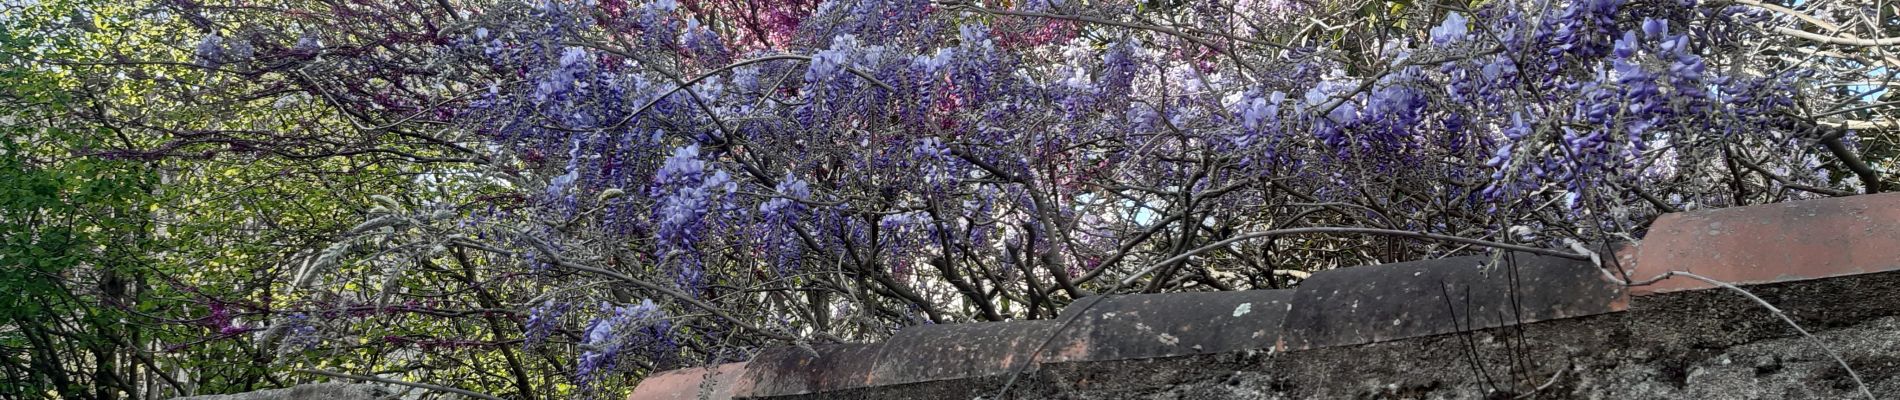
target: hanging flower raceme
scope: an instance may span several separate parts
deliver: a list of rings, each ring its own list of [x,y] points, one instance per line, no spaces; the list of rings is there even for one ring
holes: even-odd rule
[[[808,208],[804,202],[812,198],[809,183],[788,173],[779,181],[774,189],[774,196],[759,204],[759,216],[764,222],[760,227],[760,242],[761,250],[770,255],[775,270],[781,274],[789,273],[799,269],[804,251],[804,244],[799,241],[796,224],[808,213]]]
[[[585,388],[589,388],[616,370],[624,357],[645,356],[651,360],[665,358],[676,346],[668,334],[672,324],[665,319],[665,314],[649,298],[633,305],[616,305],[605,303],[600,304],[600,316],[592,320],[584,332],[580,345],[585,350],[580,354],[575,371],[576,379]]]
[[[571,305],[568,303],[549,300],[530,309],[530,316],[524,323],[523,329],[525,334],[524,347],[532,347],[540,343],[562,327],[561,319],[568,311]]]
[[[1125,40],[1108,45],[1108,50],[1102,57],[1102,68],[1101,77],[1097,83],[1098,89],[1104,97],[1119,97],[1126,96],[1131,88],[1135,77],[1140,71],[1141,56],[1139,47],[1131,41]]]
[[[654,218],[661,259],[671,259],[677,284],[691,291],[697,291],[703,283],[702,256],[700,246],[711,223],[709,216],[726,208],[727,197],[737,190],[737,183],[724,171],[701,159],[698,145],[689,145],[676,149],[656,174],[656,184],[652,194],[656,202]]]
[[[206,67],[215,68],[220,66],[224,63],[226,58],[224,46],[224,38],[218,34],[215,33],[204,36],[195,46],[193,56],[198,64]]]
[[[1615,15],[1624,0],[1582,0],[1567,5],[1560,14],[1552,18],[1547,18],[1538,35],[1537,42],[1548,44],[1546,54],[1553,57],[1546,66],[1547,71],[1554,72],[1575,62],[1599,57],[1609,50],[1615,31]]]
[[[707,27],[700,24],[697,19],[689,20],[681,41],[683,46],[702,66],[711,67],[721,66],[731,61],[731,53],[721,38]]]

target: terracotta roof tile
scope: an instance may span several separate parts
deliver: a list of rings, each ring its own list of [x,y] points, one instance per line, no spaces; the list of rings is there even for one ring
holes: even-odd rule
[[[1835,198],[1670,214],[1658,218],[1640,245],[1633,275],[1637,282],[1671,270],[1687,271],[1732,284],[1752,284],[1804,280],[1900,269],[1900,193]],[[1711,288],[1707,283],[1685,277],[1675,277],[1651,285],[1632,288],[1638,294]]]
[[[707,367],[680,369],[662,372],[651,375],[642,380],[629,397],[633,400],[700,400],[702,392],[707,400],[726,400],[734,397],[733,389],[741,374],[746,371],[747,362],[736,362]]]

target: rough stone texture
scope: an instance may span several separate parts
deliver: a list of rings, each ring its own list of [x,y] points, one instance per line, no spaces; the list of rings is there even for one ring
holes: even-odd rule
[[[1378,343],[1290,352],[1248,351],[1156,359],[1052,364],[1022,376],[1011,391],[1012,399],[1509,399],[1522,395],[1550,399],[1834,399],[1858,396],[1843,370],[1821,351],[1753,302],[1726,290],[1664,293],[1635,298],[1625,312]],[[1753,286],[1747,289],[1782,308],[1851,363],[1879,398],[1900,398],[1900,273],[1882,273],[1850,277]],[[847,390],[771,399],[917,399],[924,400],[993,398],[1007,377],[988,377]],[[1472,367],[1473,348],[1483,370]]]
[[[1302,282],[1294,294],[1281,336],[1281,351],[1370,343],[1621,311],[1627,307],[1627,299],[1621,287],[1602,278],[1602,272],[1587,262],[1510,252],[1503,260],[1472,256],[1336,269],[1319,272]]]
[[[823,392],[858,387],[870,386],[871,372],[880,356],[883,348],[882,344],[839,344],[835,345],[816,345],[809,348],[785,347],[766,350],[749,361],[743,380],[751,385],[752,393],[764,395],[784,395]]]
[[[1096,361],[1216,353],[1241,350],[1271,348],[1279,339],[1280,326],[1289,308],[1293,290],[1254,290],[1227,292],[1170,293],[1090,298],[1070,304],[1057,320],[1075,319],[1037,359],[1042,362]]]
[[[1034,362],[1028,355],[1052,334],[1057,322],[1045,320],[931,325],[918,326],[902,330],[885,343],[885,349],[902,349],[898,351],[884,351],[870,373],[870,383],[874,385],[892,385],[993,375],[995,371],[1007,371],[1027,367]]]
[[[294,386],[290,388],[265,390],[233,394],[184,397],[175,398],[175,400],[377,400],[392,396],[395,392],[384,386],[369,384],[331,383],[315,383]]]

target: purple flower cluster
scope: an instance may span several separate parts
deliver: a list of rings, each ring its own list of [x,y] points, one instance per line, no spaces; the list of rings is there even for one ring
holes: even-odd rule
[[[302,54],[314,54],[321,50],[322,44],[321,40],[315,32],[305,32],[292,47],[292,51]]]
[[[213,302],[208,306],[210,314],[204,319],[209,327],[215,332],[220,335],[235,335],[255,330],[253,328],[245,326],[241,323],[235,321],[235,316],[232,315],[231,304],[222,302]]]
[[[1135,77],[1140,71],[1140,48],[1132,41],[1125,40],[1108,45],[1108,50],[1102,57],[1102,68],[1101,77],[1096,85],[1103,96],[1108,97],[1119,97],[1126,96],[1131,88]]]
[[[1240,120],[1238,132],[1232,136],[1231,142],[1237,148],[1248,148],[1258,144],[1264,144],[1265,152],[1265,159],[1272,159],[1276,155],[1272,150],[1278,146],[1277,140],[1283,127],[1281,106],[1287,102],[1287,96],[1284,92],[1276,91],[1262,95],[1260,90],[1250,90],[1232,104],[1233,112]]]
[[[653,218],[657,226],[655,232],[661,251],[680,253],[674,257],[676,280],[684,289],[695,290],[703,284],[703,275],[697,250],[708,226],[708,216],[723,209],[726,196],[737,190],[737,183],[724,171],[701,159],[698,145],[690,145],[676,149],[655,175],[656,185],[651,193],[656,202]]]
[[[241,39],[227,39],[216,32],[203,37],[194,47],[193,52],[194,61],[199,65],[212,68],[217,68],[229,63],[248,60],[255,56],[255,48],[247,41]]]
[[[1537,42],[1547,47],[1546,54],[1552,57],[1546,67],[1549,71],[1554,72],[1574,62],[1594,59],[1603,55],[1608,49],[1616,31],[1615,17],[1624,0],[1581,0],[1570,4],[1559,14],[1547,19],[1537,35]]]
[[[592,386],[616,370],[624,357],[639,355],[660,358],[672,351],[674,345],[667,333],[672,328],[664,313],[649,299],[634,305],[618,306],[602,302],[600,309],[601,316],[591,321],[585,331],[580,344],[584,350],[579,357],[575,372],[577,380],[585,388]]]
[[[676,38],[680,36],[681,22],[676,13],[680,5],[677,0],[656,0],[645,3],[640,9],[638,17],[634,21],[634,29],[641,31],[639,42],[643,47],[658,49],[670,49],[674,48]]]
[[[1121,215],[1108,211],[1157,193],[1191,193],[1258,180],[1303,190],[1320,202],[1392,198],[1394,215],[1417,202],[1481,213],[1559,202],[1581,221],[1597,198],[1627,195],[1604,184],[1668,180],[1712,131],[1730,136],[1772,130],[1796,75],[1755,77],[1726,72],[1698,29],[1717,22],[1633,18],[1622,0],[1555,1],[1551,10],[1501,2],[1449,14],[1424,36],[1362,51],[1385,59],[1369,66],[1343,60],[1336,48],[1236,50],[1249,68],[1235,67],[1229,55],[1172,50],[1171,38],[1139,32],[1108,31],[1045,43],[1019,40],[1012,24],[933,10],[928,1],[825,1],[783,50],[730,48],[715,28],[681,16],[687,7],[664,1],[599,13],[550,5],[538,15],[548,20],[476,30],[467,50],[487,57],[505,78],[460,114],[545,184],[518,215],[574,222],[572,227],[535,229],[558,250],[584,253],[613,242],[615,255],[634,254],[614,268],[669,277],[691,296],[765,277],[795,281],[812,265],[887,266],[902,285],[920,260],[962,250],[987,258],[1005,248],[1052,254],[1077,272],[1096,266],[1161,209]],[[583,377],[610,373],[632,336],[663,343],[667,330],[641,331],[653,306],[605,307],[586,331]],[[1207,204],[1210,221],[1245,220],[1256,205],[1283,200],[1280,190],[1249,187]],[[641,38],[624,56],[570,45],[590,25]],[[558,329],[565,307],[544,303],[527,320],[532,341]],[[730,61],[774,54],[808,55],[810,61],[772,60],[718,72],[676,92],[679,83]],[[1001,268],[1002,288],[1038,278],[1014,268]],[[1058,12],[1087,2],[1028,2],[1027,9]],[[1234,16],[1204,18],[1206,24],[1246,24]],[[1396,186],[1409,194],[1370,193]],[[1422,222],[1409,229],[1448,228]],[[1741,18],[1714,12],[1698,17]]]
[[[524,346],[531,347],[541,343],[554,332],[562,328],[561,319],[571,308],[568,303],[549,300],[530,309],[530,315],[523,325],[525,336]]]
[[[1444,47],[1449,47],[1465,40],[1469,34],[1467,25],[1471,22],[1461,13],[1451,12],[1440,25],[1430,30],[1430,38],[1433,45]]]
[[[318,345],[321,340],[317,328],[307,313],[293,313],[286,316],[282,322],[285,330],[280,348],[306,350],[311,349]]]
[[[808,211],[803,201],[810,199],[812,195],[808,182],[788,174],[777,183],[774,192],[776,196],[759,204],[759,215],[764,222],[760,227],[762,251],[771,255],[776,271],[782,274],[798,270],[804,253],[804,245],[797,240],[795,226]]]
[[[713,32],[707,27],[702,25],[696,20],[689,20],[682,38],[682,45],[701,65],[716,66],[723,65],[731,61],[731,52],[724,43],[723,39]]]

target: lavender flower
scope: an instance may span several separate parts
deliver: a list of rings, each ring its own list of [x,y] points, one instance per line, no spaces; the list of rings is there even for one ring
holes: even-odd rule
[[[643,299],[640,304],[621,306],[604,303],[600,304],[602,316],[591,321],[580,344],[584,351],[580,354],[576,367],[576,378],[589,392],[604,375],[617,370],[623,358],[643,350],[649,357],[660,357],[672,350],[671,340],[667,338],[670,325],[664,320],[665,316],[658,306],[649,299]]]
[[[304,32],[293,46],[292,50],[300,53],[313,54],[319,51],[322,46],[321,39],[313,32]]]
[[[657,227],[655,234],[661,250],[683,252],[675,268],[677,282],[684,288],[696,291],[701,282],[702,275],[695,252],[707,226],[707,216],[720,207],[724,196],[737,190],[737,184],[725,171],[715,168],[700,158],[697,144],[676,149],[656,174],[657,185],[653,192],[658,202],[654,217]]]
[[[214,68],[222,65],[225,59],[224,46],[224,38],[215,32],[202,38],[194,48],[194,60],[200,65]]]
[[[1445,20],[1437,27],[1431,28],[1430,35],[1432,43],[1439,46],[1447,46],[1464,41],[1467,37],[1469,20],[1462,14],[1457,12],[1453,12],[1448,14]]]
[[[316,328],[309,315],[304,313],[293,313],[286,316],[282,322],[285,331],[285,335],[280,345],[280,351],[292,349],[299,350],[306,350],[311,349],[318,345],[321,339]]]
[[[570,309],[570,304],[549,300],[530,309],[530,315],[524,324],[524,332],[526,336],[523,346],[530,347],[539,344],[555,331],[560,329],[561,325],[560,319]]]

